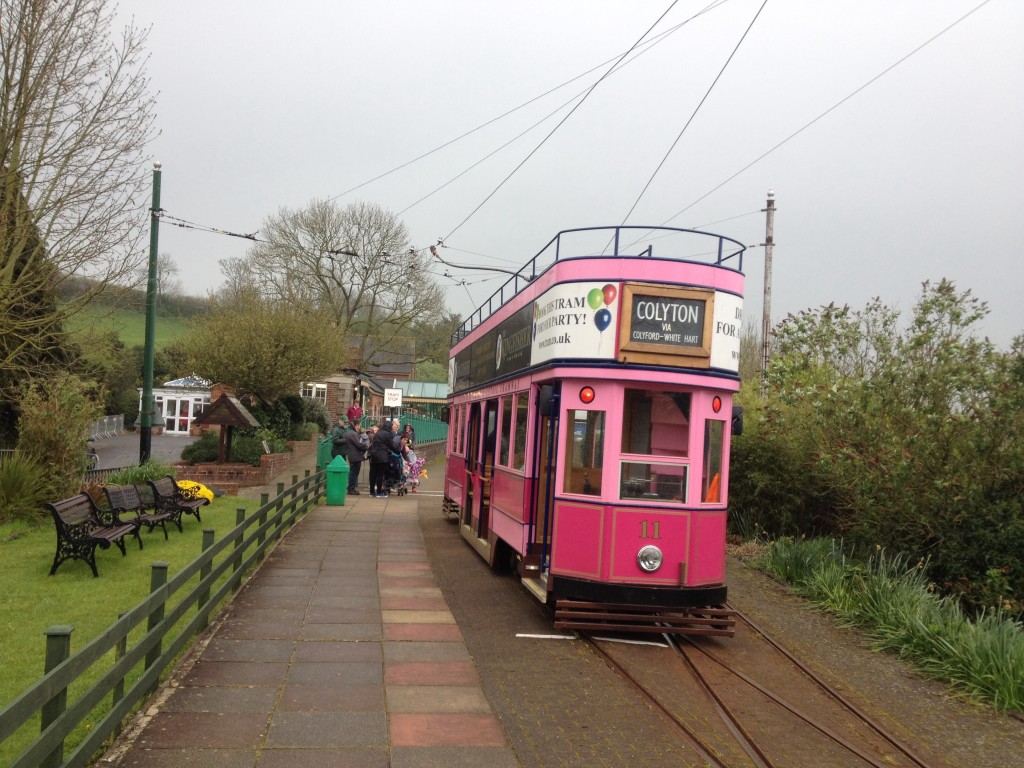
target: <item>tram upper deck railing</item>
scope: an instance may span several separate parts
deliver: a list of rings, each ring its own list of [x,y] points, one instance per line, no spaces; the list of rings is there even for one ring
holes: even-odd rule
[[[709,264],[742,272],[742,259],[746,246],[732,238],[698,230],[657,226],[626,226],[575,228],[560,231],[529,261],[505,282],[467,318],[461,327],[452,334],[451,343],[452,347],[465,337],[558,261],[573,258],[655,258],[654,241],[673,237],[673,242],[659,244],[658,258]],[[689,242],[702,242],[715,241],[714,248],[679,255],[678,242],[683,239]],[[637,237],[623,246],[622,239],[626,232],[638,233]],[[645,243],[646,247],[626,253],[623,249],[632,249]],[[575,244],[577,239],[585,243],[582,247]],[[571,236],[573,243],[565,243]]]

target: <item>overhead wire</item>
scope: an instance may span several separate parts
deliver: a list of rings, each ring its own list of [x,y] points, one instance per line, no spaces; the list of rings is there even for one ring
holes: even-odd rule
[[[443,239],[448,239],[476,214],[501,188],[518,170],[522,168],[576,111],[587,99],[592,92],[613,72],[620,62],[634,50],[653,29],[672,9],[679,0],[672,0],[671,4],[641,37],[588,89],[586,93],[569,112],[555,126],[527,156],[450,232]]]
[[[939,38],[968,18],[990,2],[992,0],[985,0],[967,12],[863,84],[813,119],[746,165],[710,190],[664,221],[661,226],[666,225],[699,203],[799,135],[826,116]]]
[[[486,155],[470,165],[455,176],[418,199],[398,212],[395,216],[400,216],[456,181],[522,137],[542,124],[578,99],[585,98],[597,83],[577,93],[540,119]],[[684,21],[643,44],[646,50],[639,51],[625,62],[621,60],[631,52],[627,51],[606,74],[604,78],[617,73],[653,48],[657,44],[664,41],[671,34],[677,31],[697,17],[722,4],[728,0],[717,0]],[[547,91],[544,95],[552,93],[564,86]],[[516,110],[512,110],[503,115],[504,117]],[[595,66],[584,75],[594,71]],[[447,146],[454,142],[449,142],[441,147]],[[572,82],[581,76],[567,82]]]
[[[646,47],[648,50],[696,18],[724,4],[727,0],[715,0],[689,18],[657,35],[639,46],[635,45],[624,54],[607,59],[584,72],[497,116],[432,149],[385,172],[358,184],[332,197],[327,198],[326,202],[332,202],[376,181],[380,180],[421,160],[426,158],[514,113],[579,80],[596,71],[610,62],[620,60],[631,51],[639,47]]]
[[[625,224],[634,211],[684,134],[697,115],[726,70],[767,4],[768,0],[764,0],[748,26],[703,96],[651,175],[647,182],[623,219],[620,226]]]

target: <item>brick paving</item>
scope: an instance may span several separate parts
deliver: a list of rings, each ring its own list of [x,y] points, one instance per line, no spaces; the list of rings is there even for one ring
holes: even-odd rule
[[[420,528],[416,496],[375,499],[350,495],[345,506],[319,506],[288,534],[234,600],[202,648],[173,678],[160,701],[143,713],[146,721],[114,764],[127,768],[146,766],[242,767],[343,766],[411,768],[481,765],[510,768],[519,764],[484,693],[477,669],[429,566]]]

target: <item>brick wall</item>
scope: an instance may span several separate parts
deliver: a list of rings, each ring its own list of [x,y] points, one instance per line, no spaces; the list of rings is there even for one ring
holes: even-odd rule
[[[236,492],[239,487],[267,485],[277,475],[287,467],[291,459],[292,453],[266,454],[261,457],[261,465],[257,467],[240,463],[202,463],[194,465],[182,464],[175,464],[176,478],[182,480],[190,480],[214,487],[226,493]]]

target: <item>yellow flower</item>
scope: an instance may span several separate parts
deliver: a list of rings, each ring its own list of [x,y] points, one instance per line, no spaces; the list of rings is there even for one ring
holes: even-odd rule
[[[204,485],[197,482],[186,480],[180,480],[175,482],[181,490],[184,497],[193,499],[198,498],[204,498],[212,503],[214,499],[214,495],[212,491]]]

